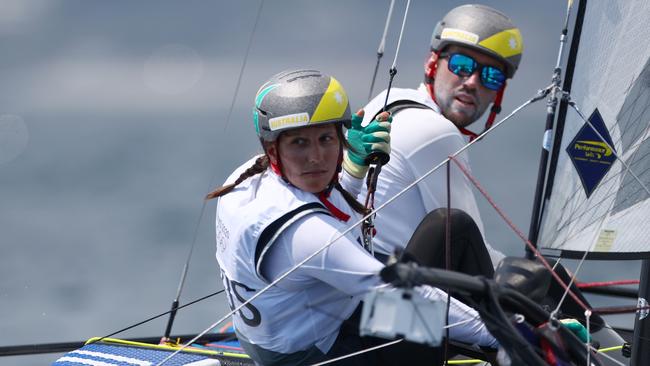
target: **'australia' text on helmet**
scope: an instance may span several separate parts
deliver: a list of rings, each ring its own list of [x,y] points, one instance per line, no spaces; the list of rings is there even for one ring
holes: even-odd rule
[[[253,117],[257,134],[262,141],[275,141],[281,132],[288,130],[317,124],[334,123],[341,123],[349,128],[351,121],[351,114],[347,94],[341,85],[336,79],[317,70],[294,70],[278,73],[261,86],[256,95]]]

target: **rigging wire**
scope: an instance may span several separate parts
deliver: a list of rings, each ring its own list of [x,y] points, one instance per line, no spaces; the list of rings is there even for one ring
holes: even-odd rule
[[[374,205],[374,197],[379,175],[383,165],[387,164],[390,159],[390,155],[384,152],[373,152],[367,157],[366,162],[370,165],[375,165],[368,173],[367,188],[367,193],[365,201],[365,207],[372,212]],[[386,91],[386,99],[382,111],[386,111],[388,99],[394,78],[397,73],[396,65],[398,57],[410,6],[410,0],[407,0],[400,31],[396,50],[392,65],[389,71],[389,78],[388,87]],[[364,222],[362,226],[362,231],[364,244],[370,251],[374,257],[374,248],[372,242],[372,238],[374,234],[374,216],[370,216]]]
[[[445,221],[445,270],[451,270],[451,169],[450,171],[451,166],[449,162],[446,163],[446,185],[447,213]],[[449,339],[449,328],[445,327],[445,335],[443,351],[443,357],[445,364],[443,365],[448,365]],[[451,293],[451,288],[448,287],[444,289],[447,293],[447,304],[445,316],[445,325],[449,324],[450,301]]]
[[[231,103],[228,113],[225,126],[224,131],[228,128],[234,108],[241,84],[243,76],[244,70],[245,70],[255,34],[256,34],[257,28],[261,15],[264,3],[264,0],[260,0],[260,4],[259,5],[254,23],[253,28],[249,37],[247,48],[245,54],[239,73],[235,89]]]
[[[585,315],[586,323],[587,340],[585,344],[587,348],[586,352],[587,354],[587,365],[591,364],[590,360],[591,354],[590,350],[594,347],[591,346],[591,339],[590,335],[591,333],[590,326],[591,326],[590,322],[590,318],[592,314],[593,313],[589,310],[585,310],[584,315]]]
[[[394,77],[396,75],[397,71],[396,67],[402,40],[407,18],[410,5],[410,0],[407,0],[407,2],[400,31],[398,42],[393,62],[389,71],[389,82],[386,94],[386,98],[384,104],[383,111],[385,111],[387,106],[388,100]]]
[[[311,365],[312,366],[318,366],[327,364],[345,359],[365,353],[387,347],[401,342],[405,339],[402,338],[395,340],[379,345],[375,346],[362,350],[352,353],[333,359]]]
[[[395,0],[391,0],[384,28],[382,37],[379,44],[377,52],[377,58],[373,74],[371,83],[368,97],[368,101],[370,101],[372,97],[374,87],[380,63],[381,58],[383,57],[385,45],[386,38],[392,16],[393,8],[394,8]]]
[[[554,311],[551,312],[551,318],[556,319],[554,315],[558,313],[563,305],[567,295],[570,291],[570,287],[576,282],[576,278],[582,267],[586,258],[588,251],[585,252],[581,260],[580,260],[576,269],[572,274],[569,282],[564,290],[564,292]],[[585,309],[585,313],[591,310],[589,309]],[[540,256],[539,252],[537,255]]]
[[[186,279],[193,252],[195,247],[201,222],[207,206],[207,201],[203,200],[198,219],[194,229],[193,238],[187,257],[182,270],[176,294],[171,306],[170,315],[162,340],[168,340],[178,308],[180,298]],[[227,115],[224,131],[227,130],[238,95],[243,75],[251,48],[253,39],[256,32],[263,6],[265,0],[261,0],[257,12],[252,31],[249,37],[248,44],[245,53],[244,59],[241,66],[237,80],[235,89]],[[215,180],[216,172],[210,181],[211,182]]]
[[[226,291],[223,289],[196,299],[185,304],[178,306],[175,308],[151,317],[147,319],[126,327],[117,331],[94,340],[87,344],[91,344],[113,336],[141,325],[171,313],[173,311],[179,310],[209,298],[217,295]]]

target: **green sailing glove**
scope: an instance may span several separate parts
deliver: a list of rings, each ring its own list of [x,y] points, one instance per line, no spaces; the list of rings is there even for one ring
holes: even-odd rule
[[[357,178],[364,178],[368,169],[367,159],[370,154],[379,152],[383,153],[390,154],[390,133],[392,117],[388,113],[384,112],[380,114],[370,123],[364,127],[361,126],[363,118],[363,111],[359,111],[351,117],[351,128],[347,133],[347,139],[352,148],[348,150],[343,162],[343,167],[348,173]]]
[[[586,328],[578,321],[572,318],[569,318],[560,320],[563,326],[567,327],[570,331],[574,334],[584,343],[591,341],[591,337],[588,333]]]

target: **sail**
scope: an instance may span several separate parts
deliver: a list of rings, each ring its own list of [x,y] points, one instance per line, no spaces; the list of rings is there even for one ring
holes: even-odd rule
[[[650,9],[650,1],[582,1],[573,20],[574,26],[570,52],[564,62],[566,74],[563,90],[570,92],[571,99],[591,125],[585,123],[583,119],[566,101],[562,102],[555,128],[555,135],[543,210],[538,245],[544,253],[572,257],[582,256],[587,251],[588,258],[604,259],[649,257],[650,251],[650,117]]]

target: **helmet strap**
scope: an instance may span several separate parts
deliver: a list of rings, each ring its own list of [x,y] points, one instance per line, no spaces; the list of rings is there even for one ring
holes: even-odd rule
[[[485,130],[489,129],[493,124],[497,114],[501,113],[501,104],[506,86],[506,82],[504,82],[503,86],[499,89],[496,95],[495,100],[492,105],[491,110],[485,125]]]
[[[273,172],[280,176],[282,176],[284,179],[284,176],[281,170],[280,163],[278,160],[278,164],[272,163],[270,163],[270,166]]]
[[[483,130],[481,134],[491,128],[493,124],[497,114],[501,113],[501,104],[506,86],[506,82],[504,82],[503,86],[498,90],[493,103],[490,110],[490,113],[487,119]],[[477,138],[479,134],[473,132],[464,128],[458,128],[462,133],[468,136],[470,142]]]
[[[479,136],[476,133],[463,127],[458,127],[461,133],[469,137],[469,140],[470,142],[477,138]]]
[[[425,63],[424,67],[425,73],[425,85],[429,94],[433,101],[437,104],[433,85],[435,80],[435,76],[437,71],[437,66],[439,57],[441,50],[435,52],[431,52],[431,54],[428,59]]]
[[[287,181],[282,171],[282,168],[280,158],[279,145],[277,144],[277,140],[275,140],[271,142],[274,146],[276,152],[277,158],[277,162],[273,162],[273,161],[274,160],[269,158],[269,164],[273,172],[281,177],[286,181]],[[268,157],[268,153],[266,153],[267,155]],[[264,147],[264,142],[263,145]]]

